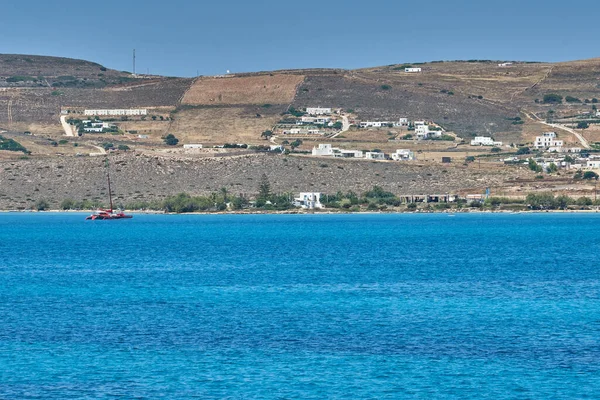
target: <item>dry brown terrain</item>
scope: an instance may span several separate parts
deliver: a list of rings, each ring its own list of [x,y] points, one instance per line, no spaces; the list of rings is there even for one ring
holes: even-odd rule
[[[292,102],[295,96],[298,85],[305,79],[303,75],[275,74],[242,77],[204,78],[198,78],[184,96],[182,103],[190,105],[241,105],[288,104]]]
[[[387,162],[378,162],[255,154],[230,157],[212,157],[194,158],[181,155],[175,157],[143,155],[132,153],[111,156],[115,196],[118,202],[125,204],[130,201],[158,199],[181,192],[196,194],[208,194],[224,187],[231,193],[243,193],[253,197],[258,191],[258,184],[262,173],[267,175],[275,192],[319,191],[329,193],[352,190],[361,193],[376,185],[398,194],[428,194],[454,192],[468,190],[479,194],[488,186],[501,186],[518,177],[531,177],[532,173],[527,170],[467,167],[460,164],[451,165]],[[56,208],[62,200],[68,198],[106,201],[107,189],[103,157],[65,157],[59,159],[49,158],[0,160],[0,209],[30,208],[38,199],[45,199]]]
[[[285,109],[281,106],[277,107],[273,106],[268,108],[252,106],[212,107],[199,106],[188,108],[184,107],[174,114],[174,120],[169,128],[169,132],[174,134],[184,143],[220,144],[229,143],[246,143],[263,144],[260,135],[263,131],[272,129],[276,122],[281,118],[279,114]]]

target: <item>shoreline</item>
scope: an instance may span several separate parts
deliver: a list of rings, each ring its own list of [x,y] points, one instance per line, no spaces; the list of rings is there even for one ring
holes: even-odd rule
[[[177,213],[157,211],[124,210],[124,212],[136,215],[336,215],[340,214],[351,215],[369,215],[374,214],[378,215],[391,214],[446,214],[450,215],[461,214],[545,214],[549,213],[566,214],[590,214],[600,213],[600,208],[592,210],[524,210],[520,211],[502,210],[472,210],[468,209],[454,210],[408,211],[360,211],[356,212],[348,211],[319,211],[313,212],[301,210],[271,211],[230,211]],[[0,214],[87,214],[95,211],[92,210],[47,210],[43,211],[31,210],[0,210]]]

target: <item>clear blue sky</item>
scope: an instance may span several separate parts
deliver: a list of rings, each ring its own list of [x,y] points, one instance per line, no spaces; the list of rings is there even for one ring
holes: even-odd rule
[[[462,59],[561,61],[596,57],[600,51],[600,36],[597,31],[600,3],[586,0],[570,3],[556,1],[424,0],[405,1],[355,0],[252,1],[232,0],[208,1],[107,0],[95,2],[67,0],[31,0],[26,2],[5,2],[0,13],[0,53],[40,54],[85,59],[119,70],[131,70],[131,51],[136,48],[138,71],[177,76],[221,74],[228,70],[234,72],[316,67],[357,68],[407,62]]]

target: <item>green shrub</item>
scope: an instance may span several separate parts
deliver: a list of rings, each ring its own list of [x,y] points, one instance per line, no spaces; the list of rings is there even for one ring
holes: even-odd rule
[[[169,134],[163,139],[166,145],[173,146],[177,145],[179,141],[173,134]]]
[[[596,181],[599,177],[600,176],[596,173],[592,171],[587,171],[583,174],[582,178],[587,180],[596,179]]]
[[[0,150],[15,151],[20,151],[26,154],[30,154],[31,152],[29,151],[23,146],[19,143],[12,139],[5,138],[1,136],[0,137]]]
[[[551,93],[552,94],[548,94],[544,95],[543,100],[544,103],[549,104],[557,104],[562,103],[563,97],[557,94]]]

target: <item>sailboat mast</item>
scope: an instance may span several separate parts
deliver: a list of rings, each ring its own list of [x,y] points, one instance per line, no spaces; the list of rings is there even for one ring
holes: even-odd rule
[[[110,173],[108,157],[107,159],[106,157],[107,179],[108,177],[108,187],[110,206],[110,212],[114,212],[113,211],[112,193],[111,190]]]

